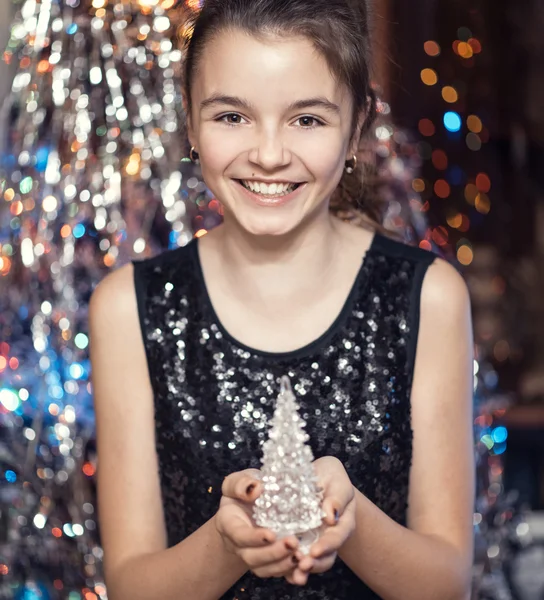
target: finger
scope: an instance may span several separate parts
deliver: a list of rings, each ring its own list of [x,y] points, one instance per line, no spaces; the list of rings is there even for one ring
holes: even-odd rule
[[[257,576],[262,578],[277,577],[281,577],[292,573],[297,566],[298,562],[294,556],[291,554],[281,561],[277,561],[264,566],[252,569],[252,572]]]
[[[297,568],[295,568],[291,573],[285,576],[286,580],[293,585],[303,586],[307,583],[309,575],[307,572],[304,572]]]
[[[347,486],[344,484],[339,484],[333,481],[329,485],[327,489],[326,496],[323,502],[323,509],[326,515],[325,518],[325,523],[330,526],[334,526],[338,523],[339,519],[344,512],[349,503],[353,500],[354,494],[352,486]]]
[[[282,541],[278,541],[273,544],[265,548],[246,547],[240,549],[238,553],[240,557],[246,564],[249,568],[253,570],[271,566],[279,563],[288,559],[288,566],[291,570],[295,564],[293,561],[293,552],[284,545]],[[280,574],[288,570],[285,566]]]
[[[257,528],[251,525],[239,518],[229,523],[226,533],[233,543],[239,548],[253,548],[269,546],[275,541],[275,537],[274,533],[265,528]]]
[[[310,556],[313,558],[321,558],[338,550],[349,536],[352,527],[347,523],[343,523],[341,518],[337,525],[334,527],[327,528],[318,541],[313,544],[310,550]]]
[[[335,562],[338,554],[334,552],[318,558],[305,557],[304,560],[299,562],[298,568],[302,571],[308,573],[323,573],[331,569]]]
[[[252,502],[259,496],[262,490],[262,485],[259,479],[260,473],[257,469],[245,469],[247,470],[232,473],[223,480],[222,487],[222,495],[246,502]]]

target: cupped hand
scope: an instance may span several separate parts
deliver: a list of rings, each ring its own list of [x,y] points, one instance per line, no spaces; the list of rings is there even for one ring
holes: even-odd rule
[[[322,532],[319,539],[311,546],[309,554],[305,555],[298,551],[294,555],[299,561],[296,568],[285,576],[288,582],[298,585],[305,585],[310,573],[323,573],[332,567],[336,559],[338,551],[355,530],[355,491],[349,477],[340,461],[334,457],[328,456],[316,460],[313,464],[317,475],[319,484],[323,489],[323,509],[326,514]]]
[[[215,517],[216,527],[223,539],[227,550],[237,555],[256,576],[264,578],[291,575],[298,560],[293,556],[298,547],[298,541],[294,535],[278,540],[273,532],[268,529],[256,526],[252,518],[253,504],[262,491],[262,485],[260,481],[260,472],[254,468],[230,474],[225,479],[222,486],[222,496],[219,509]]]

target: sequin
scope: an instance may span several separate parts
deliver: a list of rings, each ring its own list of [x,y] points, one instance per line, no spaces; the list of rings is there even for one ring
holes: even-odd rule
[[[425,269],[433,261],[433,255],[417,248],[411,248],[377,235],[361,266],[360,273],[342,311],[331,328],[313,343],[294,352],[281,354],[261,352],[246,347],[234,340],[218,321],[209,300],[198,261],[197,241],[149,260],[134,262],[140,320],[155,401],[156,447],[159,460],[162,496],[169,545],[175,545],[209,520],[218,509],[223,478],[231,472],[258,466],[281,376],[288,373],[306,422],[314,458],[332,454],[342,461],[354,485],[393,520],[405,525],[412,446],[409,393],[411,385],[419,311],[419,290]],[[331,570],[321,575],[311,575],[306,587],[291,586],[283,578],[261,579],[248,572],[223,596],[221,600],[274,600],[293,599],[362,600],[379,598],[339,558]]]

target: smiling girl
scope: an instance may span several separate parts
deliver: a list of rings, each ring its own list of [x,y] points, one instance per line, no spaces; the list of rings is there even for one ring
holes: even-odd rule
[[[370,48],[367,13],[363,0],[206,0],[186,49],[184,102],[192,159],[200,163],[205,183],[224,208],[224,224],[186,246],[124,267],[109,275],[94,292],[90,307],[91,353],[97,422],[100,521],[109,600],[250,600],[316,599],[461,600],[469,596],[472,549],[473,473],[471,415],[472,362],[470,309],[466,286],[452,266],[426,252],[384,237],[361,190],[357,152],[375,117],[375,95],[369,84]],[[256,472],[282,375],[289,375],[309,432],[317,474],[324,489],[325,529],[307,557],[300,553],[296,537],[281,539],[252,523],[252,504],[262,490]],[[367,216],[368,227],[358,227],[335,216],[348,207]]]

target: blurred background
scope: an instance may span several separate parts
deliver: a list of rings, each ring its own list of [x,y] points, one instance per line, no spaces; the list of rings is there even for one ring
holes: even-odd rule
[[[95,499],[96,464],[91,378],[88,357],[87,303],[93,288],[106,273],[132,259],[182,245],[221,222],[221,207],[205,188],[197,167],[190,162],[184,133],[179,73],[183,56],[177,39],[189,35],[180,9],[199,11],[199,0],[0,0],[0,240],[0,598],[94,600],[106,598]],[[544,109],[544,5],[537,0],[459,0],[455,2],[378,0],[374,4],[375,54],[374,85],[379,94],[379,121],[361,158],[373,163],[376,176],[368,186],[387,201],[386,226],[414,244],[447,257],[466,277],[472,296],[475,335],[474,392],[474,442],[478,489],[474,513],[475,551],[473,599],[544,600]]]

